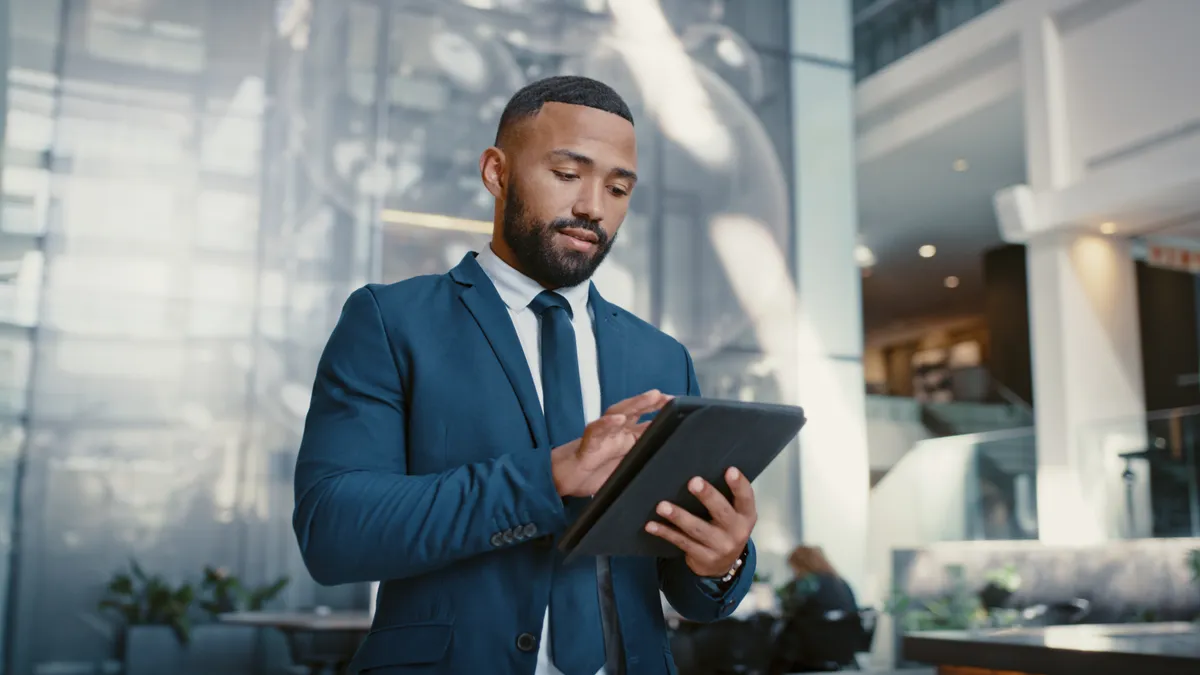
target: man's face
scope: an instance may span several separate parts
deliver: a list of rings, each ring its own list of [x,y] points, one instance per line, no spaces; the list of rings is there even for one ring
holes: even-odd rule
[[[636,179],[636,142],[633,126],[619,116],[583,106],[549,103],[532,119],[521,121],[511,142],[505,142],[505,154],[508,159],[508,179],[502,194],[502,239],[525,274],[548,288],[575,286],[589,279],[609,252],[626,214]]]

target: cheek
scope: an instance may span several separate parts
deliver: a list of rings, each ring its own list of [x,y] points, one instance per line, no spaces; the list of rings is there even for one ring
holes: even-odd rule
[[[523,194],[527,212],[541,222],[547,223],[561,217],[569,217],[578,198],[580,182],[567,182],[559,180],[552,176],[548,179],[539,180],[531,184],[532,189]]]
[[[608,235],[610,239],[616,236],[623,223],[627,213],[628,202],[622,202],[618,205],[611,206],[602,222],[602,226]]]

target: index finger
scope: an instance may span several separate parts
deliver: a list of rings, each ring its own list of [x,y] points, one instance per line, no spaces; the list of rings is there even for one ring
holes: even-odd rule
[[[609,407],[608,414],[622,414],[632,416],[640,416],[660,409],[674,397],[664,394],[657,390],[651,390],[619,402]]]
[[[741,515],[748,518],[757,519],[755,497],[751,483],[736,467],[732,467],[726,471],[725,479],[732,492],[734,509]]]

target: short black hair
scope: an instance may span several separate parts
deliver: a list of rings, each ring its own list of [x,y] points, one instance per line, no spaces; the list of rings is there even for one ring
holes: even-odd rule
[[[529,84],[517,91],[508,102],[502,114],[497,130],[496,143],[500,144],[502,136],[509,127],[519,120],[535,116],[546,103],[553,102],[590,107],[619,116],[633,124],[633,116],[627,104],[617,92],[606,84],[588,77],[563,75],[549,77]]]

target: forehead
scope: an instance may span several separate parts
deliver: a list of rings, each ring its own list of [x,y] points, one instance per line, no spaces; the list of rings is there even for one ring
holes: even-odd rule
[[[554,149],[567,149],[590,157],[597,162],[634,169],[637,157],[636,136],[633,125],[618,115],[584,106],[552,102],[544,104],[537,116],[525,121],[524,146],[539,156]]]

